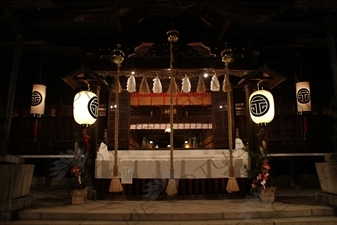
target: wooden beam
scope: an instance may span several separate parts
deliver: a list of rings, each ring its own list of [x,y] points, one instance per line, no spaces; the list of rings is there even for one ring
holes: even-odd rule
[[[167,93],[161,93],[155,94],[157,93],[146,94],[132,93],[131,96],[130,101],[130,105],[133,106],[152,106],[169,105],[170,103],[170,95]],[[179,105],[183,106],[188,105],[203,105],[201,106],[211,105],[211,93],[180,93],[173,96],[174,100],[173,104],[175,105]]]

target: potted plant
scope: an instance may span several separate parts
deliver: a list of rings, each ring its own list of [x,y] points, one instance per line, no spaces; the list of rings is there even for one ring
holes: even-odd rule
[[[91,183],[90,174],[88,173],[89,155],[88,146],[88,142],[85,140],[82,148],[79,147],[78,142],[75,141],[74,150],[69,149],[66,153],[59,153],[64,156],[50,165],[53,166],[49,169],[52,171],[51,176],[55,176],[56,179],[60,179],[66,176],[66,175],[70,175],[70,181],[68,185],[71,191],[70,193],[72,197],[72,204],[83,204],[87,197],[87,190]],[[83,134],[83,137],[85,137],[86,134]]]
[[[267,149],[266,134],[262,126],[257,136],[259,147],[259,152],[255,152],[247,150],[250,158],[252,162],[252,166],[248,171],[248,176],[252,181],[252,185],[253,190],[255,190],[259,193],[259,197],[262,202],[273,202],[275,198],[275,193],[277,189],[277,182],[273,175],[271,166],[269,163],[269,159]]]

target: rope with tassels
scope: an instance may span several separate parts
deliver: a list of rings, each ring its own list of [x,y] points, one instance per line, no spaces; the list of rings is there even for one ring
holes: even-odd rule
[[[115,95],[115,106],[116,104],[115,111],[115,119],[114,136],[114,164],[116,167],[118,160],[118,147],[119,129],[119,88],[118,86]],[[120,68],[120,64],[118,62],[117,66],[116,83],[117,84],[118,84]],[[118,170],[116,171],[114,167],[114,176],[118,176]]]
[[[226,90],[227,96],[228,116],[228,130],[229,150],[229,157],[230,161],[229,174],[229,179],[228,181],[226,190],[230,193],[234,192],[239,191],[239,188],[237,182],[235,178],[233,162],[233,138],[232,129],[233,125],[232,112],[232,94],[231,96],[232,88],[229,79],[228,62],[225,62],[225,68]]]
[[[119,124],[119,96],[120,88],[117,84],[119,83],[119,76],[120,62],[119,62],[115,64],[117,65],[117,66],[116,83],[115,81],[117,88],[115,94],[115,106],[116,104],[115,111],[115,118],[114,137],[114,162],[113,173],[113,177],[110,184],[109,191],[110,192],[119,192],[123,191],[123,188],[120,182],[118,175],[118,144]]]
[[[170,86],[171,84],[170,91],[170,131],[171,129],[170,136],[170,172],[171,170],[170,176],[171,180],[175,176],[171,174],[174,169],[173,164],[173,152],[174,138],[173,121],[174,123],[173,110],[173,96],[174,90],[173,92],[174,86],[174,80],[172,71],[173,65],[173,45],[174,44],[170,43]]]
[[[174,62],[173,55],[173,44],[174,43],[170,42],[170,178],[166,189],[166,193],[170,196],[171,196],[177,193],[177,189],[176,184],[174,177],[174,168],[173,159],[174,139],[174,133],[173,124],[174,120],[173,101],[173,96],[175,85],[172,69],[173,69],[173,60]]]
[[[227,96],[228,114],[228,135],[229,145],[230,163],[231,167],[233,164],[233,140],[232,129],[233,125],[232,116],[232,106],[231,101],[232,101],[231,97],[231,93],[232,89],[230,84],[229,82],[229,78],[228,69],[226,65],[226,78],[227,92]]]

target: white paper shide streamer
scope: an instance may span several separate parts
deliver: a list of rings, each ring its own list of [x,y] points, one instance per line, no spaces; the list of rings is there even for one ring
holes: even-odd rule
[[[136,81],[134,75],[130,75],[130,76],[127,81],[127,91],[131,93],[136,91]]]
[[[189,93],[191,90],[191,84],[189,79],[186,74],[185,76],[182,80],[182,92],[187,93]]]
[[[210,86],[211,91],[219,91],[220,89],[220,84],[218,79],[216,75],[213,75],[211,82],[211,88]]]
[[[153,93],[162,93],[162,85],[160,80],[158,76],[157,77],[153,79]]]

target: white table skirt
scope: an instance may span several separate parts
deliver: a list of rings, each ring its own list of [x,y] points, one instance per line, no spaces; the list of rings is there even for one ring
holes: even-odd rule
[[[224,178],[229,177],[229,169],[230,163],[228,150],[216,149],[205,149],[203,150],[175,150],[173,155],[174,177],[178,179]],[[118,162],[119,176],[124,180],[135,178],[150,179],[154,178],[161,179],[166,179],[170,178],[170,150],[122,150],[118,152]],[[96,161],[95,178],[100,179],[109,179],[113,177],[114,155],[114,151],[110,151],[100,148]],[[248,155],[244,152],[235,150],[234,153],[233,162],[235,173],[235,177],[240,178],[247,178],[247,169],[249,165]]]

